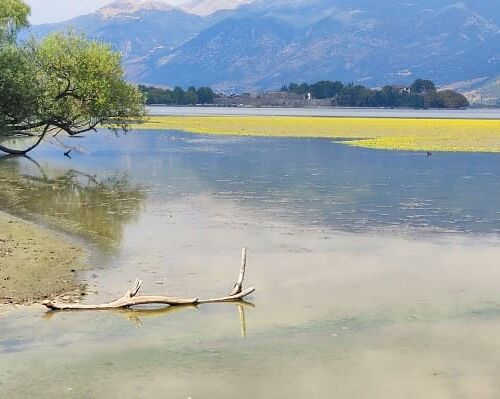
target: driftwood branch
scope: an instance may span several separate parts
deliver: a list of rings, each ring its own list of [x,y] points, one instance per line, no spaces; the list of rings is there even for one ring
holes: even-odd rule
[[[207,304],[212,303],[237,302],[240,301],[254,292],[255,288],[249,288],[243,291],[243,282],[245,277],[247,252],[245,247],[242,252],[242,259],[240,273],[238,280],[229,296],[211,299],[189,298],[180,298],[164,296],[137,296],[138,293],[143,283],[141,280],[136,280],[128,291],[120,298],[114,301],[108,303],[96,305],[72,304],[60,304],[49,301],[44,301],[43,305],[52,310],[103,310],[122,309],[140,305],[156,304],[173,306]]]
[[[233,296],[241,293],[245,275],[246,269],[247,254],[247,250],[248,249],[244,248],[242,250],[241,265],[239,277],[230,294],[230,296]]]

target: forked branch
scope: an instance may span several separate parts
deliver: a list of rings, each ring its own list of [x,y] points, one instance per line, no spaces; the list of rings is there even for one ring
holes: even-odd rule
[[[52,310],[107,310],[127,308],[139,305],[145,305],[154,304],[174,306],[232,302],[237,302],[242,300],[251,294],[256,290],[253,287],[243,290],[243,282],[245,277],[247,252],[246,248],[242,249],[242,260],[240,274],[238,280],[229,296],[211,299],[189,298],[182,298],[163,296],[137,296],[142,285],[142,281],[136,280],[128,291],[120,298],[114,301],[108,303],[96,305],[72,304],[60,304],[49,301],[44,301],[43,305]]]
[[[244,280],[246,269],[247,253],[247,249],[243,247],[242,252],[241,265],[240,272],[238,280],[234,286],[232,292],[231,290],[230,296],[233,296],[238,294],[242,292],[242,288]]]

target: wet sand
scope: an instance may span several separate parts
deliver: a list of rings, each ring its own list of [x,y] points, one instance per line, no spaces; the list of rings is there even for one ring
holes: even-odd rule
[[[84,256],[85,251],[65,237],[57,233],[7,214],[0,211],[0,305],[11,304],[31,304],[47,299],[59,298],[65,300],[74,300],[85,295],[85,287],[77,279],[77,272],[85,268]]]

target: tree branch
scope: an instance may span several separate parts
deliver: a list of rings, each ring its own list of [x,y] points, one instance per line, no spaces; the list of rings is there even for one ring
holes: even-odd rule
[[[26,154],[35,148],[41,143],[48,131],[50,127],[50,125],[46,125],[43,131],[33,145],[25,149],[21,150],[16,150],[0,144],[0,151],[2,151],[8,154],[13,155],[24,155]]]
[[[142,285],[142,281],[136,280],[130,289],[125,293],[123,297],[109,303],[94,305],[72,304],[59,304],[48,301],[44,301],[42,304],[49,309],[54,310],[107,310],[127,308],[139,305],[156,304],[162,304],[172,306],[205,304],[231,302],[237,302],[242,300],[246,297],[254,292],[255,288],[249,288],[245,290],[239,289],[238,293],[223,297],[210,299],[190,298],[181,298],[162,296],[136,296]],[[244,260],[242,267],[243,272],[240,272],[240,277],[234,287],[240,287],[242,286],[245,273],[244,270],[246,266],[246,249],[243,249]]]

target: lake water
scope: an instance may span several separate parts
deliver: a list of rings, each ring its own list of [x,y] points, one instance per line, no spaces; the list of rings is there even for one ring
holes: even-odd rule
[[[326,108],[257,108],[235,107],[183,107],[161,106],[151,106],[148,110],[151,115],[162,116],[190,116],[215,115],[238,116],[308,116],[320,117],[385,118],[428,118],[461,119],[500,119],[500,108],[487,108],[458,110],[434,109],[429,110],[372,108],[336,108],[332,107]]]
[[[241,247],[249,247],[247,284],[258,288],[249,303],[120,312],[48,313],[39,307],[2,310],[0,314],[0,397],[13,398],[269,398],[335,397],[340,398],[446,398],[469,397],[494,398],[499,397],[500,319],[500,157],[494,154],[426,154],[369,150],[344,146],[328,140],[221,137],[150,131],[119,136],[103,134],[67,141],[83,150],[68,161],[61,150],[47,144],[33,154],[34,160],[10,158],[0,159],[1,208],[64,230],[89,246],[92,269],[81,276],[90,286],[86,302],[101,302],[121,296],[135,277],[144,280],[143,293],[209,297],[227,294],[237,276]]]

